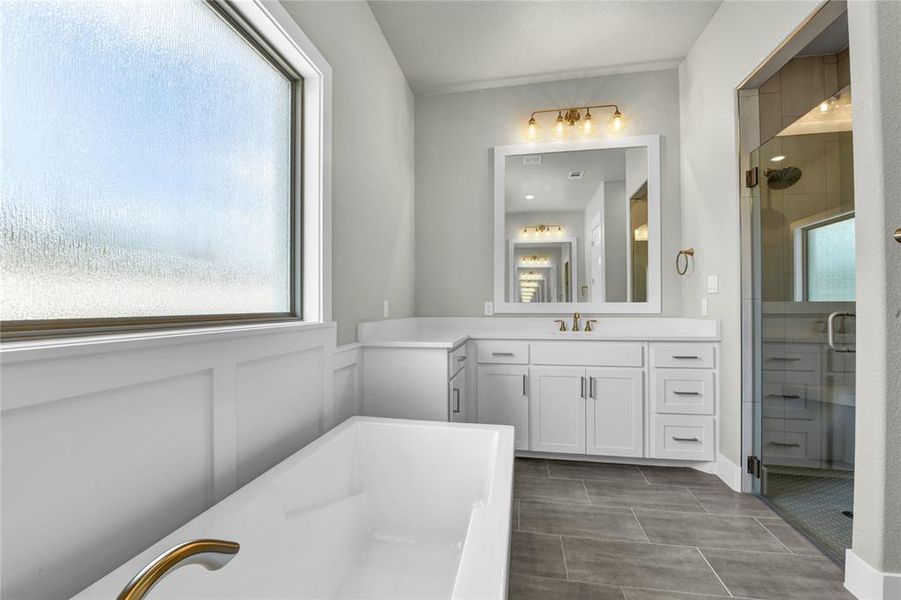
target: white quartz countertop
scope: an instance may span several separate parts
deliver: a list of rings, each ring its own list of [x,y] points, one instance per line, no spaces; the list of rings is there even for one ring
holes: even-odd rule
[[[426,348],[451,349],[471,339],[547,340],[562,341],[720,341],[719,321],[705,319],[609,317],[597,319],[592,332],[558,332],[553,317],[529,318],[417,318],[377,321],[359,324],[358,341],[365,347]],[[571,317],[566,320],[568,328],[571,324]]]

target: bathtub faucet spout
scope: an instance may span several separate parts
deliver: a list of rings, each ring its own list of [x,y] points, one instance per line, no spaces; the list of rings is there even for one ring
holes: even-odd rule
[[[218,570],[227,564],[239,552],[240,546],[237,542],[212,539],[199,539],[182,543],[168,550],[159,556],[141,570],[128,584],[119,595],[117,600],[141,600],[156,584],[163,577],[169,572],[177,568],[190,564],[200,564],[210,570]]]

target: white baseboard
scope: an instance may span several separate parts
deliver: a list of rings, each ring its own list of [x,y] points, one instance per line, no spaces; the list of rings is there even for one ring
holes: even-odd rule
[[[901,573],[887,573],[876,570],[850,550],[846,551],[844,587],[860,600],[895,600],[901,598]]]
[[[723,454],[718,454],[716,464],[716,475],[728,486],[734,491],[741,492],[742,476],[742,471],[740,467],[728,459]]]

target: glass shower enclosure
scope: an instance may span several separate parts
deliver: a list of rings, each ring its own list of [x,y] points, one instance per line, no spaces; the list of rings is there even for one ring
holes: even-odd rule
[[[802,118],[750,154],[751,173],[750,243],[752,288],[753,453],[754,491],[828,555],[840,562],[851,543],[853,509],[855,386],[854,322],[855,292],[854,205],[850,89],[846,89],[834,100],[847,108],[848,120],[805,128]]]

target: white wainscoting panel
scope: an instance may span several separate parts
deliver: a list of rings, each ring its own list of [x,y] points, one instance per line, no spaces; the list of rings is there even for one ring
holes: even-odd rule
[[[353,343],[338,347],[335,353],[333,362],[334,376],[334,384],[333,389],[335,412],[335,420],[336,424],[361,413],[362,389],[362,365],[363,355],[361,344]]]
[[[59,598],[71,596],[321,434],[334,424],[332,361],[335,345],[335,324],[283,324],[5,344],[0,350],[2,417],[2,573],[0,592],[4,598]]]

